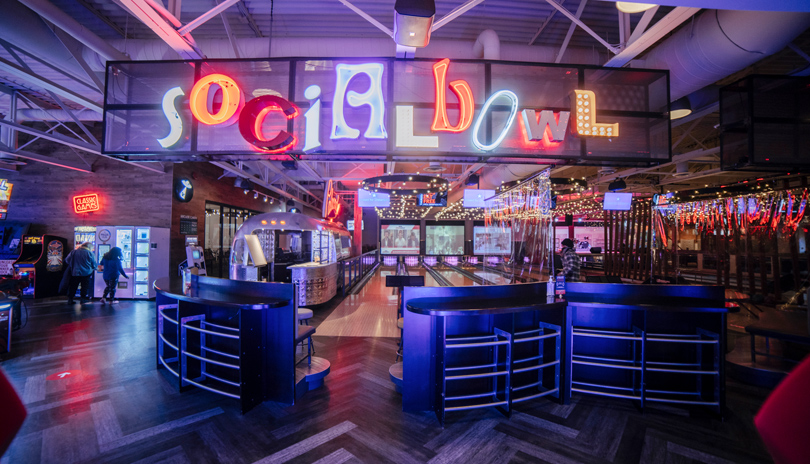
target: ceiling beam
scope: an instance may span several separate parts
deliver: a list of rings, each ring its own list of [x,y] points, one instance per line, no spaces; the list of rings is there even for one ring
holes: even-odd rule
[[[10,74],[18,77],[34,85],[53,92],[58,95],[99,113],[103,113],[103,107],[99,104],[77,93],[36,74],[4,58],[0,57],[0,71],[4,71]]]
[[[452,183],[449,188],[450,189],[456,188],[469,177],[469,176],[485,166],[486,166],[486,163],[476,163],[471,165],[464,171],[460,174],[457,180]]]
[[[533,45],[534,43],[544,30],[550,23],[551,21],[558,12],[555,8],[549,15],[528,43],[528,45]]]
[[[93,154],[101,155],[100,149],[92,144],[57,133],[51,133],[45,132],[14,122],[0,119],[0,124],[11,128],[17,131],[21,132],[75,148],[86,151]]]
[[[572,23],[569,28],[554,63],[560,63],[567,48],[571,38],[576,28],[576,23]],[[578,19],[580,18],[588,0],[581,0],[576,12],[574,16]]]
[[[16,152],[12,151],[6,145],[0,145],[0,154],[11,156],[38,162],[85,173],[92,173],[91,168],[82,165],[74,164],[70,162],[57,159],[22,150]]]
[[[248,179],[249,181],[261,186],[282,196],[289,199],[300,202],[304,206],[320,213],[322,212],[320,209],[309,204],[302,199],[272,185],[266,182],[252,174],[226,162],[222,162],[212,161],[211,164],[244,178]]]
[[[250,27],[253,31],[257,38],[262,38],[263,35],[260,29],[256,23],[252,15],[246,6],[243,0],[240,0],[237,4],[240,13],[247,22]]]
[[[646,51],[661,39],[701,10],[700,8],[677,7],[669,13],[635,40],[633,41],[623,50],[603,65],[606,67],[620,67],[624,66],[639,55]],[[546,0],[552,3],[553,4],[552,0]]]
[[[558,10],[581,28],[614,54],[618,54],[621,50],[611,45],[602,38],[583,22],[578,18],[576,17],[565,8],[554,0],[546,0],[549,4]]]
[[[659,7],[660,6],[654,6],[652,9],[646,10],[639,21],[626,42],[625,47],[631,44],[641,37],[644,33],[657,12]]]
[[[168,11],[160,12],[155,9],[148,0],[115,0],[134,16],[153,31],[184,59],[204,59],[205,57],[202,53],[193,43],[193,38],[186,38],[179,34],[175,27],[167,21],[166,16],[170,17],[176,20]]]
[[[177,30],[178,35],[184,36],[190,33],[195,29],[226,10],[239,1],[240,0],[225,0],[221,3],[217,0],[214,1],[218,4],[217,5]]]
[[[133,38],[127,35],[124,30],[109,18],[91,4],[86,0],[75,0],[90,12],[107,25],[123,38]]]
[[[435,31],[466,12],[483,2],[485,0],[469,0],[464,3],[458,6],[452,10],[447,14],[432,24],[431,32]]]
[[[337,0],[373,25],[379,29],[384,33],[390,37],[393,37],[393,31],[379,22],[377,20],[354,5],[347,0]]]
[[[320,202],[322,201],[321,199],[309,190],[293,179],[282,170],[275,166],[269,161],[263,160],[258,162],[260,165],[268,168],[272,171],[281,176],[288,182],[296,187],[300,190],[314,198],[316,200]]]

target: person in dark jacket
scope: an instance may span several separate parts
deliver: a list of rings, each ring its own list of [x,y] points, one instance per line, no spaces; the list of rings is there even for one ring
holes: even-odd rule
[[[65,260],[71,272],[70,282],[68,290],[68,304],[74,304],[74,298],[77,289],[81,286],[80,303],[83,304],[87,302],[90,290],[90,279],[97,266],[96,258],[92,250],[92,244],[89,242],[84,242],[75,249],[67,256]]]
[[[122,250],[118,247],[114,247],[103,256],[100,264],[103,266],[103,276],[106,286],[101,301],[102,304],[106,304],[106,298],[109,294],[109,300],[111,304],[116,303],[115,298],[115,294],[119,279],[119,275],[128,278],[122,266],[121,260],[122,258]]]

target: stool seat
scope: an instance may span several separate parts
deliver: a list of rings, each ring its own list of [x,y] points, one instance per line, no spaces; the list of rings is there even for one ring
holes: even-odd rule
[[[296,344],[300,343],[305,340],[312,336],[316,331],[315,327],[309,326],[298,326],[297,335],[295,341]]]
[[[404,325],[404,319],[403,317],[399,317],[397,321],[397,326],[399,329],[403,329]]]
[[[297,314],[297,318],[299,321],[306,320],[312,318],[314,313],[311,309],[298,307],[298,311]]]

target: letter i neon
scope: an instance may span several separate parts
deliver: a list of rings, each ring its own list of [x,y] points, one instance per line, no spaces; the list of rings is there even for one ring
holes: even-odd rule
[[[309,110],[304,113],[305,121],[305,145],[302,151],[306,152],[321,146],[320,139],[320,120],[321,100],[318,98],[321,93],[321,88],[317,85],[311,85],[305,89],[304,96],[310,101],[315,100],[312,104]]]

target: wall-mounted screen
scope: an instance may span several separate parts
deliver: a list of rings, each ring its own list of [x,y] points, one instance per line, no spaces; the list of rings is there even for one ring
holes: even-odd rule
[[[447,194],[444,192],[430,192],[432,193],[418,194],[418,206],[447,207]]]
[[[632,193],[606,192],[604,197],[603,210],[615,210],[626,211],[631,209]]]
[[[464,225],[426,225],[426,255],[464,255]]]
[[[354,231],[355,220],[351,219],[347,221],[347,230],[350,231]],[[364,225],[364,221],[361,221],[361,230],[363,230],[365,229]]]
[[[494,200],[484,201],[495,196],[495,190],[479,189],[464,189],[463,206],[466,208],[483,208],[491,206]]]
[[[417,224],[385,224],[381,226],[381,254],[419,254],[420,243],[420,226]]]
[[[358,205],[361,207],[390,207],[390,194],[371,192],[364,189],[358,189]]]
[[[510,228],[475,226],[474,229],[473,246],[475,255],[510,255],[512,252],[512,229]]]

